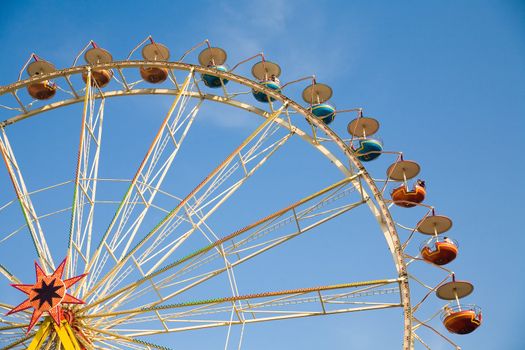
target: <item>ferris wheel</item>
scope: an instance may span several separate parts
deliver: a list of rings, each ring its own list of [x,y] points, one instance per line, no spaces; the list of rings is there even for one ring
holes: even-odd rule
[[[336,109],[331,101],[333,90],[314,76],[298,77],[282,84],[281,67],[260,52],[229,67],[225,50],[202,41],[172,61],[170,49],[148,37],[136,46],[124,60],[114,60],[110,52],[89,41],[68,68],[61,69],[32,53],[15,83],[0,88],[0,105],[4,119],[0,124],[0,149],[10,183],[1,184],[5,202],[0,204],[0,257],[1,289],[0,348],[9,349],[169,349],[175,333],[187,333],[198,338],[214,329],[224,329],[224,342],[216,347],[242,349],[247,325],[271,322],[294,323],[293,319],[370,311],[379,317],[387,309],[401,310],[399,345],[404,349],[431,348],[436,339],[459,349],[452,337],[444,333],[465,334],[473,332],[483,322],[480,307],[459,301],[475,289],[470,282],[458,280],[446,266],[458,256],[458,242],[443,235],[452,228],[452,220],[424,202],[428,191],[424,181],[417,178],[422,168],[416,161],[404,159],[402,152],[387,150],[378,135],[380,121],[365,115],[363,108]],[[392,275],[348,281],[348,275],[341,275],[336,284],[319,285],[317,281],[290,289],[254,290],[246,295],[236,276],[239,270],[278,250],[282,255],[301,237],[324,229],[337,220],[354,212],[362,216],[364,207],[376,223],[391,255]],[[256,125],[230,148],[230,152],[205,172],[189,176],[193,181],[179,181],[176,186],[167,186],[192,134],[197,132],[199,112],[207,106],[212,111],[226,106],[258,119]],[[315,166],[337,170],[337,179],[324,187],[322,181],[313,181],[314,190],[298,197],[293,189],[271,208],[258,209],[247,222],[234,214],[246,206],[258,206],[239,194],[248,186],[257,186],[269,196],[278,191],[259,175],[288,145],[297,141],[300,148],[315,151],[324,161]],[[75,118],[76,130],[62,130],[64,135],[81,134],[69,147],[77,155],[67,174],[54,174],[38,183],[39,173],[24,171],[22,146],[11,137],[18,127],[63,109]],[[118,143],[131,136],[122,131],[126,125],[108,129],[106,112],[116,96],[139,99],[142,94],[171,99],[161,119],[150,129],[151,119],[142,120],[148,144],[134,161],[129,176],[120,178],[101,176],[101,160],[110,147],[120,148],[112,160],[117,168],[135,154]],[[438,280],[414,273],[422,268],[440,276]],[[383,171],[378,176],[363,165],[373,164]],[[252,64],[250,74],[236,73]],[[447,302],[434,307],[439,299]],[[197,63],[188,63],[195,55]]]

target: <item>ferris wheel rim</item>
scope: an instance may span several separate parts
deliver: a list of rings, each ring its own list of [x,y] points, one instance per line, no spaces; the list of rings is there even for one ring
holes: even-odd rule
[[[369,200],[369,206],[374,206],[376,211],[375,215],[382,230],[396,267],[400,281],[400,291],[404,312],[404,326],[403,349],[410,350],[412,342],[412,319],[408,275],[397,230],[387,205],[373,178],[369,175],[366,169],[353,153],[349,146],[333,131],[325,124],[313,116],[309,111],[294,100],[276,91],[261,85],[249,78],[228,72],[219,71],[211,68],[186,63],[158,61],[154,62],[138,61],[116,61],[95,65],[70,67],[47,74],[37,76],[5,86],[0,88],[0,95],[8,93],[14,93],[18,90],[27,86],[32,83],[60,78],[82,73],[89,70],[102,69],[115,69],[149,67],[154,66],[203,74],[212,74],[220,78],[227,79],[248,87],[257,89],[271,97],[285,104],[304,116],[311,124],[324,131],[335,143],[351,163],[362,175],[368,188],[372,191],[372,195],[377,203],[377,207]],[[18,119],[10,118],[0,123],[1,129],[33,115],[49,111],[45,109],[32,113],[23,113],[19,115],[27,115],[27,117]],[[111,92],[101,92],[100,96],[118,97],[139,94],[139,92],[129,92],[137,89],[119,94],[111,95]],[[217,95],[203,94],[193,96],[203,98],[216,102],[222,102],[235,99],[226,99],[222,101],[217,101]],[[256,109],[268,113],[244,102],[240,105],[234,106],[252,112]],[[150,94],[159,89],[142,89],[143,93]],[[82,101],[80,97],[73,100],[70,104]],[[60,108],[67,104],[61,104],[53,108]],[[63,100],[53,103],[59,103],[67,100]],[[382,218],[381,222],[378,218]]]

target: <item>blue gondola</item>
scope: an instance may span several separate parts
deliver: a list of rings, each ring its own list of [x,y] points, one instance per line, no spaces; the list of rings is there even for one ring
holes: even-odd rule
[[[220,78],[216,76],[208,74],[202,74],[201,76],[203,81],[205,85],[211,88],[217,88],[227,84],[229,80]],[[227,67],[223,65],[218,65],[214,66],[212,66],[208,67],[211,68],[215,69],[219,71],[226,72],[228,71]],[[222,80],[222,84],[221,85],[221,80]]]
[[[354,151],[358,159],[362,161],[370,161],[375,159],[379,157],[383,149],[382,143],[378,140],[369,138],[369,139],[358,140],[358,148],[354,149]]]
[[[253,95],[257,101],[266,103],[270,101],[274,101],[275,99],[271,97],[269,97],[264,93],[262,91],[258,91],[255,89],[252,90]],[[260,84],[275,91],[280,92],[280,86],[277,82],[270,80],[266,81],[261,81]]]
[[[325,103],[322,103],[318,104],[312,105],[310,109],[313,115],[314,115],[328,125],[329,124],[335,119],[336,112],[334,107]]]

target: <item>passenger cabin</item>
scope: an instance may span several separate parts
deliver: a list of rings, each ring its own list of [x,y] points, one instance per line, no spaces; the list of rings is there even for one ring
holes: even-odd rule
[[[144,60],[154,62],[164,61],[168,61],[170,56],[169,49],[165,46],[150,39],[151,43],[143,47],[142,51],[142,55]],[[140,66],[140,74],[144,81],[154,84],[163,83],[167,78],[169,72],[167,68],[155,66]]]
[[[443,237],[435,236],[429,241],[421,245],[420,249],[421,257],[425,260],[429,262],[433,263],[437,265],[445,265],[449,263],[454,260],[457,256],[458,252],[458,247],[457,242],[447,237]]]
[[[214,69],[221,72],[228,72],[228,67],[224,64],[227,58],[227,54],[223,49],[216,47],[210,47],[205,49],[199,54],[198,58],[200,65],[210,68]],[[205,85],[211,88],[218,88],[227,84],[229,80],[225,79],[222,79],[215,75],[209,74],[201,74],[201,78]]]
[[[470,282],[464,281],[456,281],[453,274],[452,281],[443,284],[437,288],[436,293],[437,297],[444,300],[455,301],[453,305],[449,304],[445,305],[441,314],[441,319],[446,329],[450,332],[456,334],[467,334],[471,333],[481,325],[482,321],[482,314],[481,310],[478,306],[470,304],[461,304],[460,299],[465,298],[473,292],[474,287]]]
[[[426,195],[425,182],[421,180],[417,180],[416,184],[413,186],[412,190],[409,190],[408,185],[404,184],[392,190],[391,197],[394,203],[398,206],[408,208],[413,207],[420,203],[422,203]]]
[[[57,88],[56,84],[49,80],[45,80],[33,83],[32,83],[27,86],[27,90],[30,96],[36,99],[41,100],[46,100],[52,98],[56,93]],[[50,73],[56,71],[55,67],[50,63],[46,61],[40,59],[35,55],[33,55],[34,62],[30,63],[27,67],[26,71],[31,78]]]
[[[85,52],[84,57],[86,62],[91,65],[96,65],[105,63],[109,63],[113,61],[112,56],[109,52],[103,49],[98,47],[94,42],[93,47]],[[102,88],[108,85],[111,80],[113,76],[112,70],[108,69],[91,69],[91,85],[95,87]],[[82,73],[82,78],[85,83],[87,83],[88,74],[87,70]]]
[[[331,87],[325,84],[321,84],[314,81],[314,82],[303,90],[302,96],[304,101],[310,105],[309,110],[315,117],[323,122],[328,125],[334,121],[336,115],[336,111],[334,107],[326,102],[333,96],[333,91]]]
[[[449,332],[462,335],[471,333],[477,329],[482,323],[482,313],[479,307],[475,305],[456,305],[451,307],[445,306],[442,316],[442,321],[445,327]]]
[[[277,92],[281,92],[281,86],[279,78],[281,74],[281,69],[279,65],[275,63],[263,60],[263,61],[256,63],[252,68],[252,74],[259,82],[263,87],[273,90]],[[260,102],[267,103],[275,100],[274,98],[270,97],[262,91],[254,88],[252,89],[252,93],[255,99]]]
[[[367,139],[356,140],[357,145],[353,148],[355,154],[360,161],[365,161],[365,162],[374,160],[380,156],[383,149],[383,146],[381,141],[377,139],[369,138],[365,138]]]
[[[351,121],[348,125],[347,130],[352,137],[351,146],[355,154],[360,161],[370,161],[378,158],[383,150],[383,145],[380,139],[370,137],[375,134],[376,134],[379,128],[379,122],[375,119],[362,116],[362,110],[359,108],[359,117]]]
[[[311,111],[313,115],[328,125],[333,122],[335,118],[336,112],[334,107],[328,104],[324,103],[319,103],[321,104],[315,104],[310,107],[310,111]]]

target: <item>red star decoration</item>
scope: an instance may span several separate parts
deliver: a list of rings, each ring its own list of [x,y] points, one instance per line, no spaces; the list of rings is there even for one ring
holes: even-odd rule
[[[31,285],[25,284],[12,284],[12,286],[28,295],[28,299],[23,302],[8,312],[7,315],[22,311],[32,307],[34,310],[29,324],[27,330],[28,333],[32,329],[43,313],[47,312],[52,318],[57,325],[60,325],[63,314],[61,304],[82,304],[85,302],[66,293],[67,289],[85,277],[88,274],[84,274],[62,281],[62,277],[67,259],[66,257],[51,275],[46,275],[40,266],[35,261],[36,277],[36,283]]]

